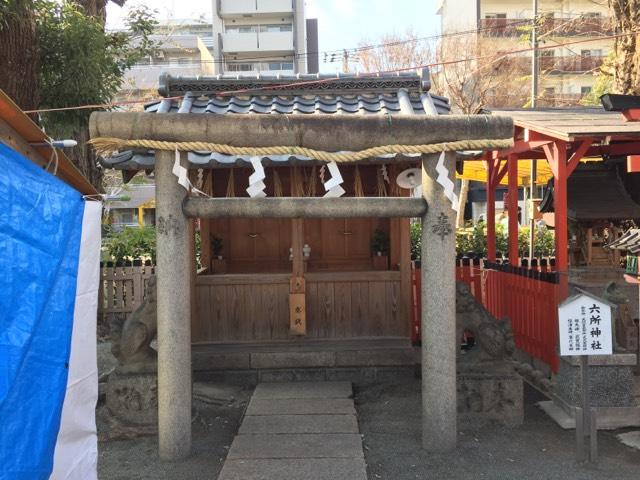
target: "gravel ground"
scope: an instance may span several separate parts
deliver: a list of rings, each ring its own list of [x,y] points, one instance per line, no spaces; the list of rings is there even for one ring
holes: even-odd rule
[[[534,405],[543,398],[537,391],[525,386],[525,421],[521,427],[510,429],[495,425],[474,429],[459,426],[459,447],[455,453],[443,455],[425,453],[420,448],[420,382],[416,380],[399,383],[386,383],[357,388],[355,399],[368,469],[369,480],[386,479],[392,480],[435,479],[439,480],[481,478],[496,480],[506,479],[565,480],[576,479],[637,480],[640,473],[640,451],[625,447],[614,438],[620,431],[599,433],[600,462],[595,466],[575,465],[574,430],[563,430]],[[251,390],[244,390],[233,405],[221,408],[196,402],[197,415],[194,420],[192,455],[185,462],[165,463],[158,459],[156,436],[139,437],[132,440],[113,440],[99,443],[98,477],[102,480],[216,480],[251,395]]]
[[[222,467],[229,448],[236,433],[252,391],[245,390],[240,393],[232,405],[222,407],[210,405],[199,402],[193,402],[196,413],[193,421],[192,454],[186,461],[172,463],[159,461],[157,436],[144,436],[129,440],[112,440],[99,442],[98,476],[99,480],[216,480]]]
[[[382,384],[357,389],[356,404],[370,480],[383,479],[397,480],[420,479],[457,479],[484,478],[493,480],[508,479],[563,480],[574,479],[587,480],[591,479],[610,480],[638,479],[640,474],[640,451],[625,447],[614,438],[617,432],[603,431],[599,433],[600,462],[595,466],[577,465],[575,461],[575,430],[562,430],[534,404],[546,398],[531,388],[525,385],[525,420],[522,426],[512,429],[501,427],[496,425],[473,429],[460,425],[458,447],[455,453],[444,455],[424,453],[420,448],[421,427],[420,382],[416,381],[397,384]]]

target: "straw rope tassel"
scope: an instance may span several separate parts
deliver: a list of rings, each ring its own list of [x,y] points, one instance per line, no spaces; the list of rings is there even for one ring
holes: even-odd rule
[[[273,171],[274,194],[275,197],[282,197],[283,195],[283,188],[279,173],[278,172],[276,168],[274,168]]]
[[[310,197],[315,197],[317,193],[317,182],[318,178],[317,167],[314,165],[311,169],[309,180],[307,187],[307,196]]]
[[[231,198],[235,197],[235,186],[234,169],[230,169],[229,172],[228,185],[227,183],[226,196],[227,198]]]
[[[356,165],[355,169],[354,178],[354,196],[357,197],[364,197],[364,193],[363,189],[362,180],[359,167]]]

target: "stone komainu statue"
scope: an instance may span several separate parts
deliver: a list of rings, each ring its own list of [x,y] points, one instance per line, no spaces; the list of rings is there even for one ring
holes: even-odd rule
[[[468,330],[474,335],[475,345],[465,356],[467,361],[473,361],[478,363],[497,362],[511,359],[515,349],[513,334],[509,320],[505,318],[497,321],[472,295],[468,285],[462,282],[456,282],[456,318],[457,338],[461,340],[464,330]]]
[[[152,372],[157,370],[157,353],[150,345],[154,339],[157,331],[156,308],[157,293],[155,275],[148,279],[145,291],[145,298],[143,302],[124,322],[119,340],[114,342],[112,346],[112,352],[119,362],[118,372],[126,373]]]

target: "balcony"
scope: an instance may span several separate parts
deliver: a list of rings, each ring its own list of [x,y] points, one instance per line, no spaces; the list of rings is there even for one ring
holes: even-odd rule
[[[231,62],[227,63],[224,69],[225,73],[236,75],[254,75],[258,73],[264,75],[289,74],[294,74],[294,65],[293,60],[289,61],[285,61],[273,60],[274,61],[254,62]]]
[[[122,89],[125,90],[140,90],[157,89],[159,85],[159,78],[162,73],[168,73],[172,75],[194,76],[213,73],[213,64],[197,61],[184,64],[177,64],[169,62],[163,62],[150,65],[136,65],[125,72]]]
[[[219,15],[224,18],[260,15],[293,15],[293,0],[219,0]]]
[[[552,74],[555,73],[581,73],[593,71],[601,67],[606,56],[586,56],[576,55],[574,56],[541,56],[539,59],[540,71]]]
[[[289,52],[294,50],[293,40],[293,36],[292,32],[261,32],[239,33],[222,33],[222,49],[224,53],[235,52],[239,53],[246,52]]]
[[[577,35],[598,37],[596,36],[611,35],[613,32],[613,23],[611,17],[587,17],[567,18],[542,17],[538,30],[538,35],[559,36],[575,36]],[[530,19],[504,18],[493,18],[489,19],[480,19],[481,36],[489,38],[514,37],[518,37],[528,32],[530,28]]]

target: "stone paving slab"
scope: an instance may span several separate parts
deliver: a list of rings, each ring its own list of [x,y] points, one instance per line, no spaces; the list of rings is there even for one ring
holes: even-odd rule
[[[288,399],[295,398],[299,399],[318,398],[351,398],[353,392],[351,382],[291,382],[289,383],[260,383],[254,391],[253,398],[260,399]]]
[[[359,433],[358,424],[355,415],[270,415],[266,416],[245,416],[238,433],[241,435],[246,434],[278,434],[301,433]]]
[[[256,434],[254,435],[237,435],[234,439],[226,460],[241,459],[263,459],[267,458],[276,459],[307,458],[364,458],[360,434]]]
[[[246,412],[246,416],[261,415],[319,415],[328,414],[345,415],[343,414],[356,415],[353,400],[346,398],[314,399],[266,399],[252,398]]]
[[[230,460],[225,463],[218,480],[316,480],[367,480],[365,460],[361,458],[345,459],[330,458],[328,459],[306,458],[304,459],[267,459],[245,460]]]

